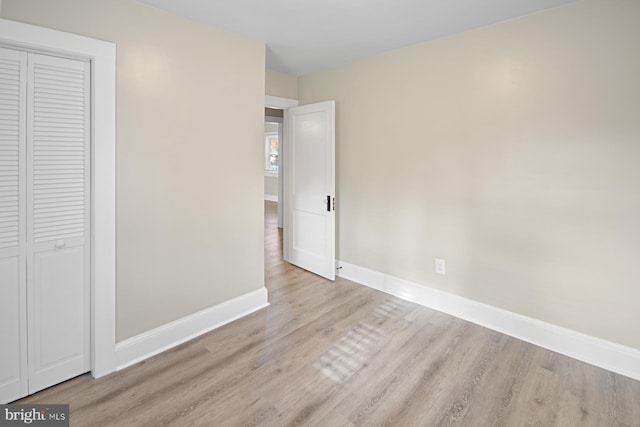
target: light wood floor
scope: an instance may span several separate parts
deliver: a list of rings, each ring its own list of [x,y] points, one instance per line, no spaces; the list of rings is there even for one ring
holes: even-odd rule
[[[70,404],[72,426],[200,425],[205,426],[288,426],[293,425],[344,426],[434,426],[455,424],[465,426],[640,426],[640,383],[469,323],[338,278],[334,284],[281,261],[281,237],[276,229],[275,204],[267,202],[265,225],[266,280],[271,306],[128,369],[95,381],[87,374],[32,396],[21,402]]]

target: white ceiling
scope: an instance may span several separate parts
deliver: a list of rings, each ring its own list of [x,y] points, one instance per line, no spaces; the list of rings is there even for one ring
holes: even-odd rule
[[[386,51],[445,36],[570,3],[577,0],[295,0],[138,0],[143,3],[232,32],[265,42],[267,46],[267,67],[296,76],[303,75]]]

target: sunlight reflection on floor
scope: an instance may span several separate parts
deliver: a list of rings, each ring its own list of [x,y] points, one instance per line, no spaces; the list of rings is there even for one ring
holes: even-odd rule
[[[356,327],[343,336],[326,352],[322,354],[313,366],[325,376],[338,384],[344,382],[365,365],[375,347],[376,343],[382,336],[381,329],[364,322],[359,322]],[[374,317],[397,319],[405,312],[408,303],[395,299],[390,299],[381,304],[373,310]]]

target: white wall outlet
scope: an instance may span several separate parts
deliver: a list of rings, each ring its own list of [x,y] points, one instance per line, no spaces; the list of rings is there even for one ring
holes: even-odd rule
[[[445,275],[446,273],[446,263],[444,259],[435,258],[435,270],[436,274]]]

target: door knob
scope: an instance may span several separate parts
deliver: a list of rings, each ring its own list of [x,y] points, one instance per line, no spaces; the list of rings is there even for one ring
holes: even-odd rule
[[[55,248],[60,249],[65,247],[66,243],[64,240],[59,240],[54,243]]]

